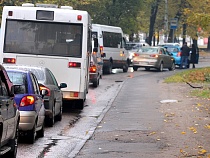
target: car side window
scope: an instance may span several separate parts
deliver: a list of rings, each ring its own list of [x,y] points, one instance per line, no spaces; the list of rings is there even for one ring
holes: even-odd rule
[[[40,92],[37,79],[35,75],[34,74],[30,74],[32,81],[32,82],[34,89],[34,93],[36,94],[40,94]]]
[[[8,91],[6,85],[7,84],[3,81],[1,77],[0,78],[0,96],[8,96]]]
[[[52,77],[49,72],[50,71],[46,70],[46,74],[47,84],[54,85],[55,85],[53,81]]]
[[[51,77],[53,81],[53,85],[57,86],[58,88],[58,84],[56,79],[52,72],[49,70],[48,69],[49,74]]]

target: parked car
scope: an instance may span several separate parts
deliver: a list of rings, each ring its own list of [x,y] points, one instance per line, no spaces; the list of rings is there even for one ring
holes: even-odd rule
[[[11,158],[15,158],[17,153],[18,139],[18,127],[20,119],[20,114],[18,109],[15,103],[13,90],[13,85],[11,81],[10,81],[5,69],[1,64],[0,66],[0,158],[2,155],[6,155],[6,157]]]
[[[175,65],[180,66],[181,62],[181,47],[177,45],[166,45],[162,46],[169,52],[172,53],[172,54],[175,59]],[[190,60],[188,60],[188,63],[187,68],[189,68]]]
[[[143,67],[147,70],[150,70],[150,68],[154,68],[160,71],[163,71],[164,68],[168,68],[171,71],[175,69],[175,60],[173,56],[162,47],[158,47],[159,46],[155,47],[143,47],[136,52],[134,57],[133,58],[133,67],[134,71],[137,71],[138,68]]]
[[[38,80],[40,90],[44,90],[43,89],[47,90],[48,93],[44,97],[45,117],[46,115],[45,119],[48,126],[52,127],[54,124],[55,118],[59,121],[63,120],[62,119],[62,107],[63,101],[62,103],[63,95],[62,90],[60,89],[68,87],[66,83],[60,83],[60,85],[59,86],[55,77],[51,71],[48,68],[44,67],[35,66],[17,65],[6,65],[8,69],[9,68],[16,68],[33,72]]]
[[[177,46],[181,47],[181,44],[179,43],[163,43],[158,46],[166,46],[164,45],[171,46]]]
[[[93,84],[94,87],[98,87],[98,86],[100,82],[101,77],[102,79],[103,69],[103,55],[100,49],[98,44],[95,44],[98,43],[98,39],[96,38],[94,38],[94,39],[92,42],[92,47],[93,49],[91,54],[90,55],[90,59],[89,76],[89,82]],[[95,42],[94,42],[95,39],[97,41]]]
[[[128,59],[129,59],[128,63],[129,67],[132,67],[133,63],[133,59],[135,52],[137,52],[140,48],[144,47],[148,47],[150,46],[146,43],[132,42],[127,42],[126,45],[126,49],[128,52]]]
[[[179,46],[167,45],[162,46],[169,52],[173,54],[173,56],[175,59],[175,65],[176,65],[180,66],[181,62],[181,47]]]
[[[36,77],[32,72],[27,70],[13,69],[6,67],[5,67],[9,77],[12,82],[13,82],[14,86],[15,101],[20,113],[19,132],[20,136],[27,137],[28,142],[32,144],[36,141],[35,140],[36,136],[40,137],[44,137],[44,128],[45,112],[43,96],[48,93],[45,89],[40,91],[37,78]]]

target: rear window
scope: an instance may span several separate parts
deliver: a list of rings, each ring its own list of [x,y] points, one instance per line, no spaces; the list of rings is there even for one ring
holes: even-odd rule
[[[28,93],[28,86],[26,73],[19,72],[15,72],[9,71],[7,72],[10,79],[13,83],[15,85],[20,85],[18,92],[18,94],[23,94]]]

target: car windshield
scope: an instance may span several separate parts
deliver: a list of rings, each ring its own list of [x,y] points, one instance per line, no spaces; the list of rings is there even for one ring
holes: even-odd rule
[[[141,50],[140,48],[138,52],[146,54],[151,54],[158,53],[158,48],[154,48],[150,47],[146,48],[147,47],[142,47]]]
[[[18,91],[16,89],[16,94],[23,94],[28,93],[28,89],[27,84],[28,83],[27,80],[26,73],[21,72],[9,71],[7,72],[10,79],[13,83],[15,85],[20,85],[20,88],[19,86]]]

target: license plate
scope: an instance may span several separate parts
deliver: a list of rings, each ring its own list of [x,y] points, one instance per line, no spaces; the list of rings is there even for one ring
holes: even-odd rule
[[[145,62],[139,62],[140,65],[147,65],[149,63]]]

